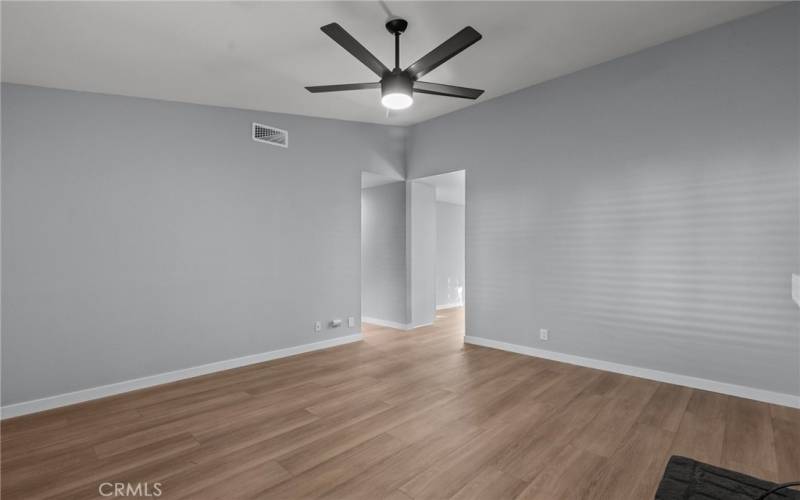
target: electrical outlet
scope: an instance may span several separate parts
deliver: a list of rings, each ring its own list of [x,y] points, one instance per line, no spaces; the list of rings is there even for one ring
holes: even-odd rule
[[[540,340],[547,341],[549,337],[549,333],[547,329],[540,329],[539,335],[540,339]]]
[[[348,317],[348,327],[353,328],[351,327],[355,327],[355,318],[353,317]]]
[[[320,332],[322,329],[322,324],[320,321],[316,321],[314,325],[314,331],[316,332]]]

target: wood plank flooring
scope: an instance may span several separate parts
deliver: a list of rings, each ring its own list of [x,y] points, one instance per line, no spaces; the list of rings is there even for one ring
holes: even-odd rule
[[[472,499],[651,499],[670,454],[680,454],[775,481],[800,480],[800,411],[792,409],[463,344],[463,310],[440,310],[435,325],[407,332],[365,325],[365,341],[219,373],[2,422],[2,499],[103,498],[97,488],[104,482],[160,483],[161,498]]]

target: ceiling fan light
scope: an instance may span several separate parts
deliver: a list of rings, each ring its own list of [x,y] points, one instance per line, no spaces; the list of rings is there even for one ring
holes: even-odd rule
[[[383,95],[381,102],[384,107],[393,110],[401,110],[410,107],[413,103],[413,98],[409,95],[397,92]]]
[[[384,107],[393,110],[400,110],[405,109],[411,106],[413,102],[413,85],[409,76],[396,68],[392,73],[384,76],[381,81],[381,91],[382,97],[381,102]]]

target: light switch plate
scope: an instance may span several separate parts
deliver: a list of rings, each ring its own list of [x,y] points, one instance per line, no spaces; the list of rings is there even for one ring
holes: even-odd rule
[[[792,297],[798,306],[800,306],[800,275],[796,274],[792,274]]]

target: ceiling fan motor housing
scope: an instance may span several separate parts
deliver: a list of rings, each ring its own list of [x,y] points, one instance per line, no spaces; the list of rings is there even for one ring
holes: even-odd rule
[[[395,68],[391,73],[386,74],[381,80],[381,87],[382,95],[399,93],[412,96],[413,82],[409,75],[404,71]]]

